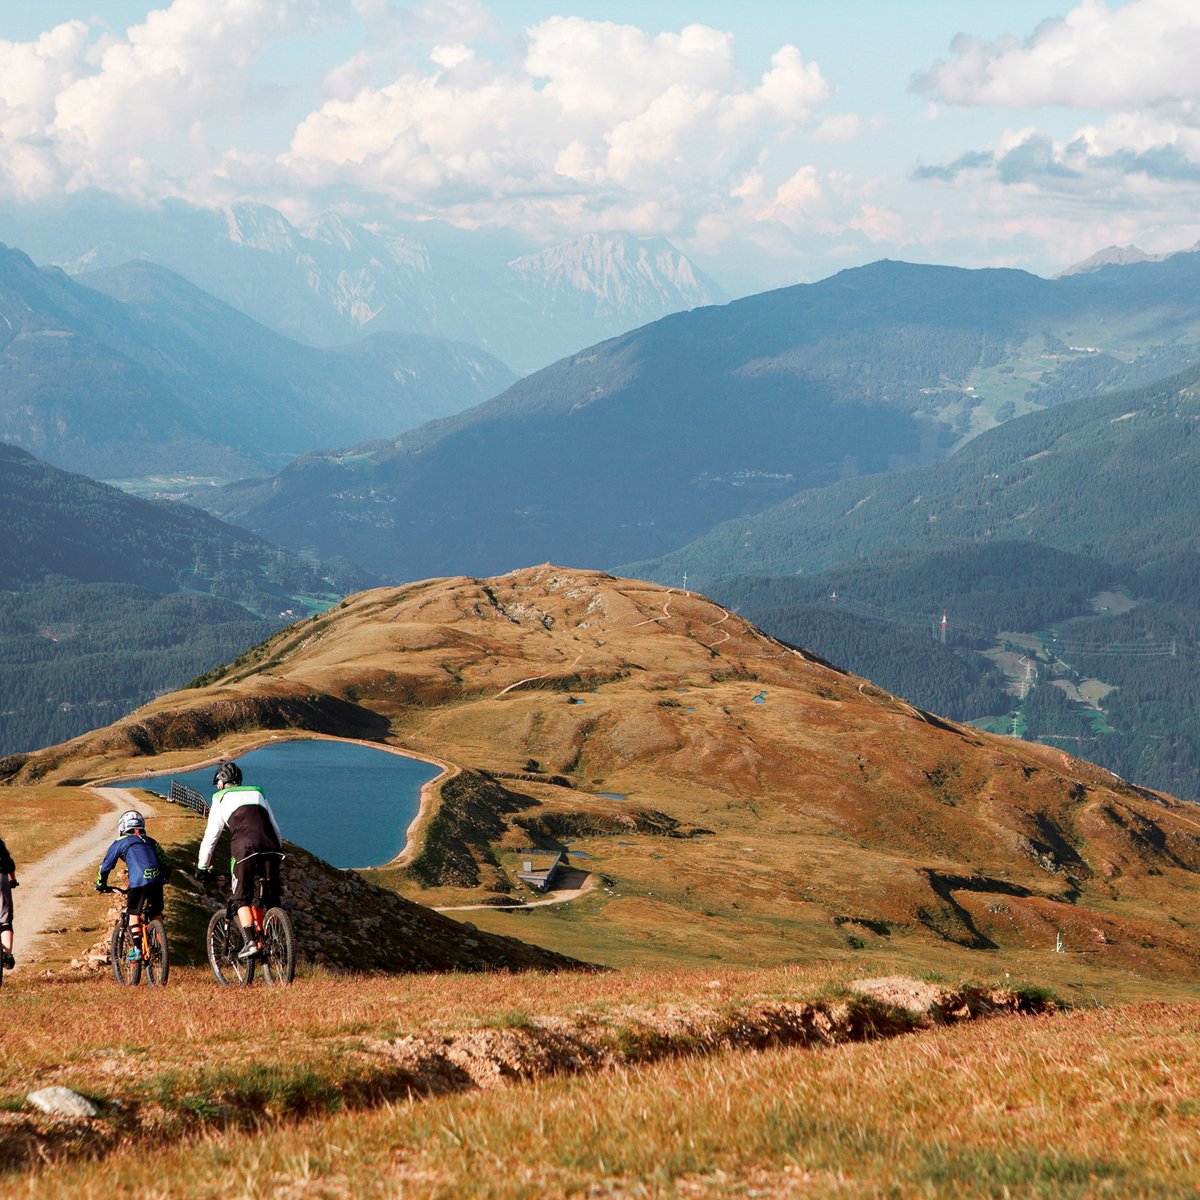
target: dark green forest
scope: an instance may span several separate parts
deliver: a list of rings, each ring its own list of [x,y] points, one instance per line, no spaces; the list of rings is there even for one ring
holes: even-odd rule
[[[804,647],[926,709],[960,721],[991,720],[989,727],[1053,745],[1100,764],[1131,781],[1200,800],[1200,554],[1190,551],[1134,569],[1025,542],[950,547],[931,553],[895,552],[806,576],[734,578],[713,586],[714,597],[775,636]],[[984,652],[1006,648],[1032,663],[1032,684],[1025,697]],[[1091,679],[1113,688],[1096,703],[1083,702],[1075,690]],[[1121,600],[1112,611],[1092,603],[1103,592]],[[944,644],[941,613],[948,614]]]
[[[143,501],[84,477],[55,469],[14,448],[0,445],[0,509],[6,518],[0,560],[0,754],[36,748],[111,722],[159,693],[182,686],[199,673],[232,658],[279,627],[332,604],[345,593],[371,584],[371,578],[349,564],[316,564],[186,506]]]
[[[104,583],[47,585],[7,595],[0,624],[0,754],[55,743],[117,719],[157,693],[182,685],[201,668],[230,659],[280,626],[231,602],[214,597],[155,593],[133,584]]]

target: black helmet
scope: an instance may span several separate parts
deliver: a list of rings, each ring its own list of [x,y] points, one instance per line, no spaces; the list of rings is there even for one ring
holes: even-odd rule
[[[230,786],[239,786],[242,782],[242,772],[235,762],[229,761],[223,761],[218,766],[213,778],[213,786],[219,790]]]

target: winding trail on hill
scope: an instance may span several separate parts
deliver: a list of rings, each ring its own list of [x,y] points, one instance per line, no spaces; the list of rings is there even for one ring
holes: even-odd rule
[[[69,899],[62,892],[97,867],[115,836],[112,812],[99,818],[90,829],[25,867],[19,876],[21,886],[14,898],[15,952],[19,969],[36,964],[42,954],[44,940],[50,931],[61,928]],[[122,788],[94,787],[90,791],[110,804],[115,814],[136,806],[146,816],[156,816],[156,811],[151,805]]]
[[[651,623],[660,623],[673,617],[670,611],[671,596],[675,591],[674,587],[667,590],[669,591],[662,607],[662,615],[649,618],[645,620],[635,623],[631,628],[637,628],[643,625]]]
[[[560,673],[559,671],[552,671],[516,681],[508,685],[498,692],[494,698],[498,699],[526,684],[542,679],[554,677]],[[568,671],[578,664],[585,651],[581,650],[574,660],[566,667]]]
[[[476,904],[449,906],[435,906],[433,911],[444,912],[479,910],[514,910],[565,903],[576,899],[595,887],[596,877],[590,873],[580,887],[557,892],[549,898],[545,899],[513,904]]]
[[[713,643],[707,645],[708,649],[713,650],[718,646],[730,640],[731,636],[727,630],[721,630],[721,636]],[[722,616],[715,622],[710,623],[710,628],[715,628],[728,620],[731,614],[728,610],[721,608]]]

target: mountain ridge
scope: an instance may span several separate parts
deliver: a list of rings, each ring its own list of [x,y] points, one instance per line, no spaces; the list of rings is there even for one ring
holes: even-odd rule
[[[987,428],[1074,398],[1165,375],[1200,358],[1200,322],[1188,296],[1200,297],[1200,255],[1054,282],[1011,270],[976,271],[885,262],[847,271],[824,281],[673,315],[562,360],[470,410],[391,438],[309,455],[274,477],[199,496],[196,501],[283,544],[349,547],[349,555],[389,577],[501,571],[526,560],[634,562],[677,548],[719,523],[770,508],[792,495],[837,481],[934,461]],[[1107,348],[1091,346],[1083,321],[1106,330]]]
[[[0,509],[4,513],[5,535],[0,544],[0,586],[6,598],[0,617],[0,753],[25,749],[90,729],[232,657],[294,616],[332,603],[371,578],[349,563],[317,565],[187,506],[151,502],[39,461],[21,449],[0,443]]]
[[[143,209],[97,194],[80,194],[37,212],[11,205],[3,210],[6,226],[42,260],[57,263],[73,274],[143,258],[175,271],[278,332],[308,345],[329,348],[373,332],[407,333],[467,342],[525,373],[678,308],[724,301],[724,292],[674,247],[664,261],[652,254],[651,275],[625,269],[622,253],[588,257],[587,246],[633,247],[642,241],[632,234],[593,235],[549,247],[505,230],[465,230],[437,221],[398,222],[390,226],[366,225],[334,210],[296,224],[268,205],[243,200],[215,210],[176,200]],[[543,273],[544,256],[582,268],[592,263],[597,274]]]

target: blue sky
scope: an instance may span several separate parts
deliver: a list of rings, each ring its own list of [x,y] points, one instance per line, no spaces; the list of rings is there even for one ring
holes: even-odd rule
[[[974,266],[1011,265],[1049,274],[1107,245],[1135,242],[1151,253],[1182,249],[1200,240],[1199,6],[1192,0],[1009,0],[1003,5],[926,0],[778,0],[733,6],[702,0],[573,0],[159,0],[47,0],[0,5],[0,199],[35,205],[67,192],[99,188],[143,205],[174,196],[215,207],[246,197],[276,205],[300,223],[331,207],[371,223],[436,217],[474,228],[504,227],[545,245],[595,231],[665,236],[736,290],[818,278],[845,266],[886,257]]]

